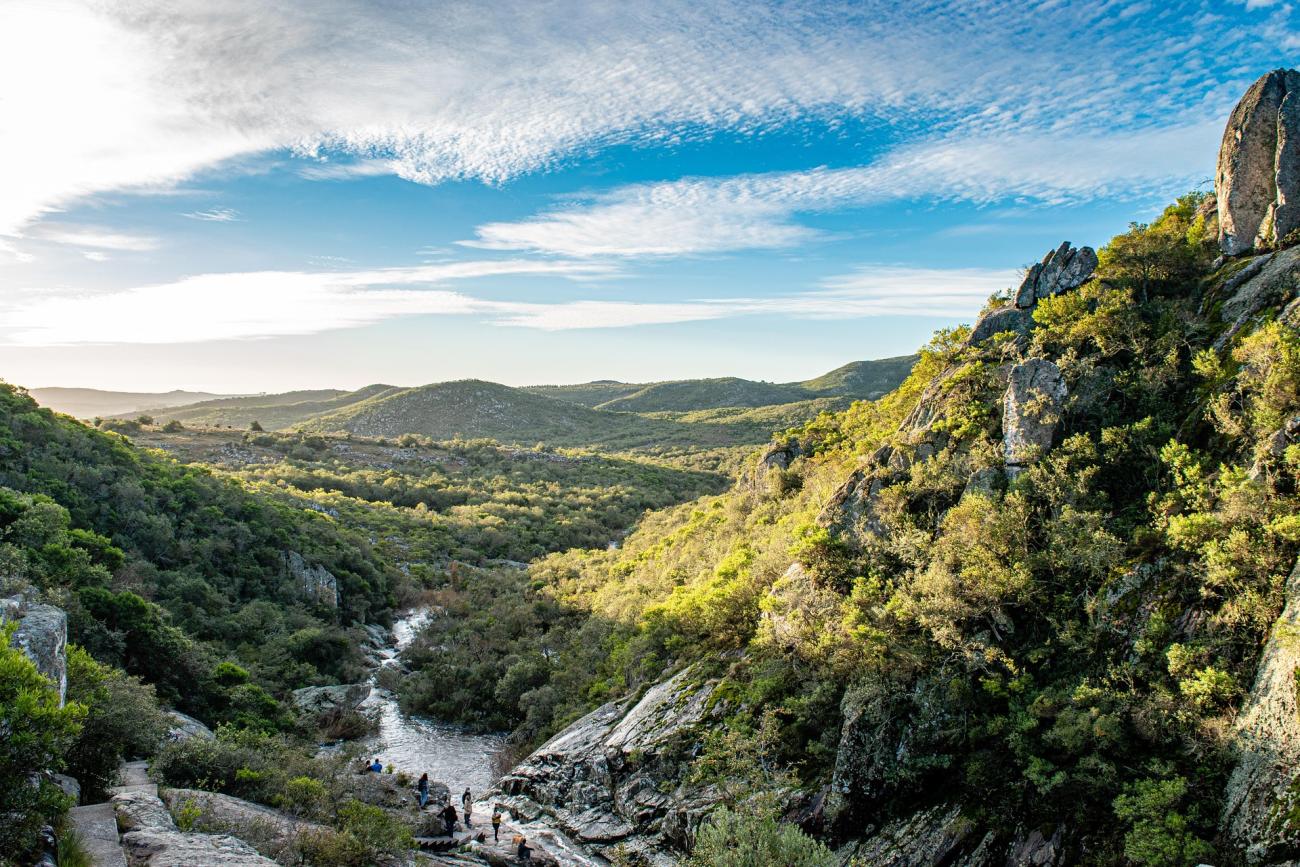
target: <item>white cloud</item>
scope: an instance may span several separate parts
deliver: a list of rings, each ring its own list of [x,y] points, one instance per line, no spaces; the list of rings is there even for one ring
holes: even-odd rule
[[[218,222],[236,222],[242,219],[238,211],[227,207],[215,207],[208,209],[183,213],[182,216],[201,221]]]
[[[502,0],[496,3],[360,4],[343,0],[144,0],[106,4],[95,0],[7,0],[0,9],[0,233],[16,234],[35,218],[102,191],[162,189],[229,159],[283,147],[324,162],[303,170],[325,178],[387,171],[424,184],[460,177],[498,182],[610,144],[675,142],[724,130],[753,133],[802,117],[887,124],[904,143],[920,125],[977,136],[1030,130],[1063,132],[1123,128],[1221,115],[1242,84],[1239,56],[1264,69],[1282,59],[1252,25],[1214,26],[1176,8],[1133,27],[1097,4],[1052,4],[1030,10],[1018,2],[876,2],[863,6],[729,0],[610,4],[592,0]],[[793,229],[761,220],[748,231],[763,244],[787,241]],[[1210,42],[1215,50],[1189,65],[1188,53]]]
[[[636,256],[679,255],[793,246],[816,237],[818,232],[794,222],[797,214],[911,199],[965,200],[984,204],[1009,197],[1049,203],[1105,197],[1130,197],[1185,189],[1209,172],[1220,132],[1217,122],[1169,128],[1095,134],[1029,133],[1013,136],[956,136],[900,148],[868,166],[631,185],[600,195],[587,204],[572,205],[516,222],[485,223],[465,246],[502,250],[526,250],[568,256]]]
[[[405,315],[492,312],[504,308],[452,292],[430,288],[452,281],[504,275],[575,276],[615,273],[606,265],[589,262],[478,261],[439,265],[359,271],[307,272],[279,271],[201,274],[168,283],[97,293],[51,292],[29,288],[13,295],[0,322],[0,340],[14,345],[43,346],[114,343],[165,344],[309,334],[335,329],[355,327]]]
[[[91,261],[100,262],[108,261],[112,258],[109,254],[99,251],[82,251],[82,255],[87,259]]]
[[[477,315],[497,325],[553,331],[616,328],[763,315],[811,319],[903,315],[956,317],[973,315],[991,293],[1008,286],[1016,275],[1008,271],[916,269],[893,266],[865,266],[852,273],[828,280],[818,290],[781,296],[684,300],[670,303],[590,300],[551,303],[484,299],[439,287],[452,281],[510,274],[578,278],[616,273],[608,265],[587,261],[484,261],[363,271],[301,272],[277,271],[198,275],[167,283],[98,294],[25,290],[4,314],[0,343],[23,346],[50,346],[105,343],[164,344],[301,335],[361,326],[410,315]]]
[[[127,252],[148,252],[158,248],[161,242],[156,237],[132,234],[102,227],[51,223],[38,224],[29,235],[36,240],[66,245]]]

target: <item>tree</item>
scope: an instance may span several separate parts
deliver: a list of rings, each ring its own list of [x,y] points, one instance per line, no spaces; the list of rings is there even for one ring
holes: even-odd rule
[[[249,426],[249,430],[255,432],[263,432],[264,429],[259,420],[253,420]]]
[[[9,624],[0,629],[0,817],[0,851],[21,857],[36,845],[41,827],[49,823],[70,806],[68,797],[47,777],[46,772],[62,770],[66,750],[78,733],[85,709],[73,702],[61,707],[58,692],[52,683],[42,675],[24,653],[10,645],[17,624]],[[7,863],[0,855],[0,864]]]

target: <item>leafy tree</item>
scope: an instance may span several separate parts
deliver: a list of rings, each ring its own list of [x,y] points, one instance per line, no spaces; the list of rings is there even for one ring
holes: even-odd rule
[[[690,860],[697,867],[767,867],[778,864],[788,867],[831,867],[839,863],[833,852],[792,825],[782,823],[770,816],[748,814],[723,807],[713,813],[697,834]]]

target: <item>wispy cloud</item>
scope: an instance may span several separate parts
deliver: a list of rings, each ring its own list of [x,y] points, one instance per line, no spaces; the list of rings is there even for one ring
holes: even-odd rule
[[[1284,47],[1263,37],[1264,22],[1209,23],[1198,2],[1175,3],[1139,26],[1121,20],[1109,4],[1044,4],[1030,9],[1012,0],[885,2],[828,7],[824,3],[668,0],[650,4],[611,4],[590,0],[504,0],[491,4],[453,0],[428,7],[294,0],[270,4],[259,0],[141,0],[124,5],[75,0],[10,0],[0,6],[0,98],[7,122],[0,129],[0,233],[16,233],[38,216],[105,190],[157,190],[236,157],[283,148],[320,162],[303,170],[323,178],[388,171],[421,184],[466,177],[496,183],[614,143],[652,143],[704,137],[721,130],[751,133],[798,121],[834,122],[849,119],[891,128],[893,140],[911,143],[922,126],[971,139],[1023,132],[1085,132],[1220,116],[1256,70],[1282,62]],[[787,240],[790,230],[768,220],[750,229],[761,244]]]
[[[214,222],[232,222],[241,221],[240,213],[234,209],[226,207],[215,207],[213,208],[183,213],[182,216],[196,220]]]
[[[83,251],[82,253],[83,257],[91,261],[100,262],[110,261],[111,257],[109,254],[101,251]]]
[[[27,290],[4,315],[0,343],[33,346],[115,343],[163,344],[300,335],[361,326],[409,315],[475,315],[497,325],[554,331],[617,328],[764,315],[814,319],[897,315],[962,316],[976,312],[988,295],[1009,285],[1015,274],[1008,271],[915,269],[872,265],[827,281],[817,290],[767,298],[707,298],[668,303],[600,300],[596,299],[550,303],[479,298],[443,287],[454,281],[501,275],[561,276],[573,279],[616,273],[609,265],[588,261],[496,261],[360,271],[306,272],[280,271],[198,275],[170,283],[95,294]]]
[[[46,223],[37,225],[29,234],[35,240],[65,245],[126,252],[148,252],[156,249],[161,245],[158,237],[133,234],[97,226]]]
[[[799,214],[911,199],[956,200],[987,203],[1009,198],[1048,204],[1107,197],[1122,198],[1184,190],[1207,174],[1220,131],[1217,121],[1194,125],[1092,134],[1030,133],[1009,137],[955,135],[898,149],[867,166],[630,185],[598,196],[587,203],[568,206],[519,221],[484,224],[465,246],[502,250],[525,250],[567,256],[662,256],[793,246],[818,237],[818,232],[795,221]]]

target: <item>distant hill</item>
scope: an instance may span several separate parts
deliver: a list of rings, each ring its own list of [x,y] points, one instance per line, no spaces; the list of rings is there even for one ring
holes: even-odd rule
[[[334,389],[298,391],[277,394],[227,398],[206,401],[153,413],[158,421],[178,420],[183,423],[202,426],[246,428],[255,420],[268,430],[294,427],[320,415],[331,413],[355,403],[388,393],[403,391],[400,387],[381,384],[374,384],[352,392]]]
[[[852,362],[817,378],[801,382],[774,383],[731,377],[667,381],[651,383],[625,383],[608,380],[572,385],[531,386],[525,390],[596,409],[629,412],[685,412],[732,407],[756,407],[780,405],[827,397],[848,397],[858,399],[874,399],[893,389],[907,376],[919,356],[911,355],[883,359]]]
[[[918,359],[918,354],[873,360],[852,362],[819,377],[799,383],[803,388],[820,396],[846,396],[861,399],[875,399],[892,390],[903,381],[910,372]]]
[[[178,390],[161,393],[126,392],[81,388],[48,387],[31,389],[29,393],[39,404],[57,412],[83,419],[112,416],[185,405],[228,396],[210,393]]]
[[[673,422],[657,422],[629,414],[604,412],[520,389],[478,380],[463,380],[385,392],[314,417],[300,425],[305,430],[349,432],[365,436],[395,436],[408,433],[425,435],[440,440],[456,438],[490,438],[505,443],[572,445],[607,444],[647,440],[672,433]]]

